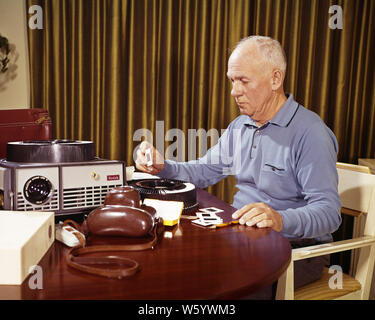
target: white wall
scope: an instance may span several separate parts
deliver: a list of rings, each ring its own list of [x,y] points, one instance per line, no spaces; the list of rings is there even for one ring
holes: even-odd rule
[[[11,57],[12,60],[9,65],[9,69],[4,73],[0,73],[0,109],[5,109],[28,108],[30,99],[29,70],[27,33],[26,0],[0,0],[0,34],[8,39],[11,46],[15,48],[14,54]]]

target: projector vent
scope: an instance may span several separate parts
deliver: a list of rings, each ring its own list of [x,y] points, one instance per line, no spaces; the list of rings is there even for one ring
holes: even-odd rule
[[[96,207],[102,205],[104,201],[106,194],[113,188],[122,185],[120,184],[116,185],[109,185],[85,187],[63,189],[63,209],[85,208],[90,207]]]

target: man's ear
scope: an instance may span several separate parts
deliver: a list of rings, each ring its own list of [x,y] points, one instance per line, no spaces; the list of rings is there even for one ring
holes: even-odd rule
[[[274,69],[272,75],[271,83],[272,89],[272,90],[276,91],[283,85],[284,77],[283,72],[279,69]]]

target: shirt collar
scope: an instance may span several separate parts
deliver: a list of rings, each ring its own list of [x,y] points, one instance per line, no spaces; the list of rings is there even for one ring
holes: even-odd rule
[[[288,125],[294,116],[295,113],[299,105],[294,99],[292,94],[286,93],[287,99],[287,100],[282,107],[276,114],[269,122],[276,125],[284,127],[288,126]]]
[[[268,122],[279,126],[285,127],[289,124],[293,117],[299,105],[294,99],[292,94],[286,93],[287,99],[287,100],[282,107],[270,121]],[[251,117],[247,116],[246,117],[243,123],[245,125],[249,125],[253,127],[258,127],[256,123]]]

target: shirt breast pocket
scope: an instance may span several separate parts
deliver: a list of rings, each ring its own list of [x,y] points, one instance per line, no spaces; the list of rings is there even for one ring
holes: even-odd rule
[[[295,180],[291,171],[283,164],[274,163],[270,162],[267,162],[262,165],[259,183],[259,189],[273,198],[280,199],[287,199],[294,198],[297,192]]]
[[[262,171],[266,172],[270,172],[280,176],[284,176],[286,172],[286,171],[283,166],[279,165],[269,164],[271,163],[265,163],[263,166]]]

